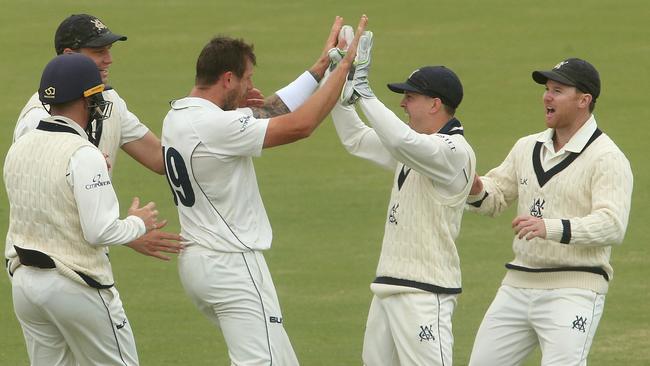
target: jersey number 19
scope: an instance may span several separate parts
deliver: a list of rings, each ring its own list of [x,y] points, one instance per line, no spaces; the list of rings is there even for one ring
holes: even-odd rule
[[[195,202],[195,195],[189,177],[185,162],[179,152],[172,147],[167,148],[163,145],[163,154],[165,165],[165,173],[172,192],[175,204],[177,207],[180,199],[181,204],[187,207],[192,207]]]

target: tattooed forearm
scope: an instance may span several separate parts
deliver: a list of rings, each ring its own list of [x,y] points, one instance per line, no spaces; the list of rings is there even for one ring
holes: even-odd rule
[[[290,112],[289,108],[285,104],[278,95],[274,94],[273,95],[265,99],[263,107],[251,107],[254,117],[259,118],[270,118],[288,113]]]

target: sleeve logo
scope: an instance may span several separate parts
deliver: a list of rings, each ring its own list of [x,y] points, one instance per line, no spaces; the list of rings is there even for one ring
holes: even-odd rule
[[[241,125],[240,130],[240,132],[244,132],[248,126],[251,116],[245,116],[238,119]]]
[[[88,190],[94,189],[100,187],[108,185],[112,185],[111,184],[110,178],[102,181],[101,178],[101,173],[95,175],[92,180],[92,183],[88,184],[85,185],[85,189]]]

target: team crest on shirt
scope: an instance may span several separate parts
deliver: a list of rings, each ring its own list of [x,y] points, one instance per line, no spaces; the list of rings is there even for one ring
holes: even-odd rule
[[[545,200],[537,198],[534,201],[530,208],[530,215],[534,217],[541,218],[543,217],[543,211],[545,203]]]
[[[421,325],[419,334],[420,342],[427,341],[435,341],[435,337],[432,332],[433,326],[431,325]]]
[[[240,130],[240,132],[244,132],[248,126],[250,118],[252,118],[249,116],[244,116],[239,118],[239,121],[241,125]]]
[[[388,220],[390,224],[391,223],[396,225],[398,224],[397,215],[397,211],[399,207],[399,203],[395,203],[391,208]]]

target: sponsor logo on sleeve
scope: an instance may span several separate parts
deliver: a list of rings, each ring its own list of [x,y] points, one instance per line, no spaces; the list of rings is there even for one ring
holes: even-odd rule
[[[437,134],[433,135],[441,139],[446,143],[450,150],[455,152],[456,151],[456,147],[454,142],[450,139],[448,135],[442,134]]]
[[[87,184],[85,185],[85,189],[90,190],[100,187],[104,186],[111,185],[111,182],[109,178],[102,180],[101,173],[95,175],[92,180],[92,183]]]
[[[239,118],[239,121],[241,125],[240,130],[240,132],[244,132],[248,126],[251,116],[244,116]]]

